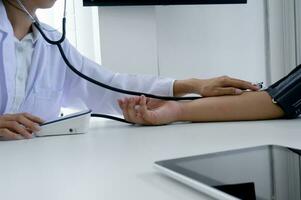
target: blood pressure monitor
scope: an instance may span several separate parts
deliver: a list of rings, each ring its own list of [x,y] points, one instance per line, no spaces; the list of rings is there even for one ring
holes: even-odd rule
[[[41,125],[41,131],[40,131],[34,134],[38,137],[45,136],[66,135],[70,135],[87,133],[89,128],[89,124],[91,116],[91,110],[87,110],[83,111],[61,117],[55,120],[49,121]]]

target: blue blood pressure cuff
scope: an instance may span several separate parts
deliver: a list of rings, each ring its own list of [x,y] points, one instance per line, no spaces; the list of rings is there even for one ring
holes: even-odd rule
[[[266,90],[272,98],[274,103],[280,106],[283,110],[286,118],[294,118],[298,117],[301,113],[301,65],[299,65],[292,71],[286,76],[272,85],[268,88]]]

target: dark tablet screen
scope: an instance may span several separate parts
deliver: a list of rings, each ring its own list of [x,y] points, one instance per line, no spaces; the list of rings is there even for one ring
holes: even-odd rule
[[[271,145],[263,146],[224,152],[210,154],[163,161],[156,162],[156,164],[195,180],[218,189],[233,196],[241,199],[260,200],[301,200],[300,179],[301,175],[300,170],[300,159],[301,151],[299,150],[286,147]]]

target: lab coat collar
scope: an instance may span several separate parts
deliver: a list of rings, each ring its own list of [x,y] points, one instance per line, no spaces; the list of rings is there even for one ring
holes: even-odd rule
[[[31,42],[35,43],[38,39],[40,34],[35,26],[32,26],[32,37],[29,38],[33,41]]]
[[[33,26],[32,28],[32,32],[27,34],[25,37],[20,40],[19,40],[16,38],[13,39],[18,43],[19,42],[25,41],[29,41],[33,44],[35,44],[38,38],[38,34],[39,34],[38,30]]]
[[[2,0],[0,0],[0,31],[2,31],[6,33],[12,34],[13,36],[13,29],[11,24],[7,16],[7,13]],[[38,39],[40,34],[39,34],[37,30],[33,25],[32,28],[32,40],[34,44]]]
[[[11,25],[7,16],[6,10],[3,4],[3,2],[4,1],[0,0],[0,31],[2,31],[6,33],[13,33],[13,29]]]
[[[7,13],[5,8],[3,4],[3,0],[0,0],[0,31],[13,35],[14,34],[12,26],[7,16]],[[52,31],[53,30],[54,30],[53,28],[45,24],[41,23],[40,23],[43,28],[42,29],[47,37],[52,40],[57,40],[61,37],[61,33],[60,33],[57,31]],[[43,39],[41,35],[36,28],[32,25],[33,37],[33,42],[35,42],[38,40]],[[44,44],[50,45],[52,44],[49,44],[45,41],[44,40]],[[51,30],[51,31],[46,31],[48,30]]]

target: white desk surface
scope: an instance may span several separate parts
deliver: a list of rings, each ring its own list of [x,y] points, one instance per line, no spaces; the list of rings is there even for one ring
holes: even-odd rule
[[[278,144],[301,148],[301,119],[294,120],[282,120],[247,122],[208,123],[186,124],[178,124],[156,127],[135,127],[111,121],[93,120],[90,132],[84,135],[51,137],[20,141],[0,142],[0,199],[8,200],[120,200],[124,199],[131,200],[181,200],[210,199],[202,194],[179,183],[157,172],[153,167],[154,161],[232,149],[267,144]]]

